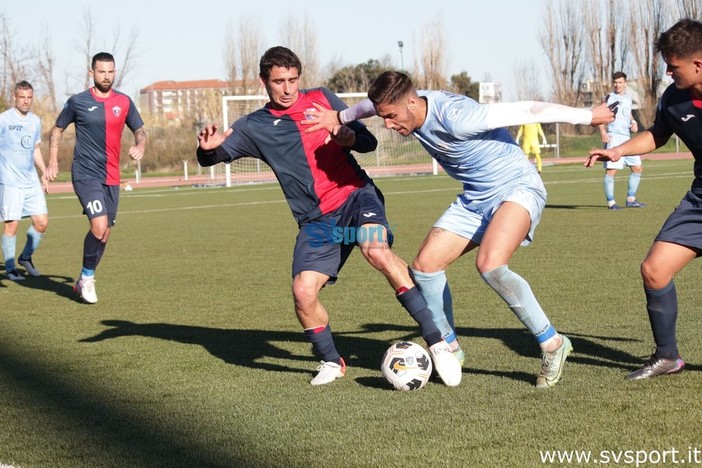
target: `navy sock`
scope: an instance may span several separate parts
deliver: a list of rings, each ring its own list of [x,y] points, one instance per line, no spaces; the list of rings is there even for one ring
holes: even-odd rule
[[[656,356],[667,359],[673,359],[677,357],[678,353],[676,338],[676,324],[678,312],[676,291],[673,280],[667,286],[657,290],[645,289],[647,304],[647,309],[656,347]]]
[[[96,238],[90,230],[85,237],[84,241],[83,258],[83,268],[90,270],[95,270],[104,251],[104,246],[100,239]]]
[[[429,346],[436,344],[442,340],[442,335],[440,331],[434,323],[432,314],[428,307],[426,302],[417,287],[413,287],[397,294],[397,299],[419,325],[422,336]]]
[[[315,354],[320,357],[323,361],[341,364],[341,358],[335,347],[330,326],[328,325],[325,327],[319,327],[311,329],[305,329],[304,332],[307,337],[312,344]]]

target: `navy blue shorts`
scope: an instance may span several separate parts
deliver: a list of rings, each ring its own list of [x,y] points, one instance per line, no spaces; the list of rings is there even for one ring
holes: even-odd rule
[[[94,180],[73,180],[73,186],[74,190],[83,208],[83,213],[90,219],[96,218],[100,216],[108,216],[108,226],[111,227],[115,225],[119,199],[119,185],[105,185],[98,181]]]
[[[696,250],[699,257],[702,250],[702,198],[690,192],[687,193],[679,205],[667,219],[658,234],[655,240],[668,242],[678,244]]]
[[[335,281],[341,269],[355,246],[368,240],[378,240],[392,245],[393,238],[386,218],[383,195],[372,183],[355,191],[342,206],[333,212],[303,224],[300,228],[293,254],[292,273],[293,277],[303,271],[315,271],[330,276],[329,285]],[[383,225],[388,230],[384,233],[375,227],[363,226],[369,224]]]

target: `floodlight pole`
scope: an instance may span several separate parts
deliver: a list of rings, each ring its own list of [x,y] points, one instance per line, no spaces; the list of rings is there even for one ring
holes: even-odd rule
[[[402,40],[401,42],[401,40],[397,42],[399,49],[401,60],[401,70],[404,71],[403,49],[403,47],[404,45]]]

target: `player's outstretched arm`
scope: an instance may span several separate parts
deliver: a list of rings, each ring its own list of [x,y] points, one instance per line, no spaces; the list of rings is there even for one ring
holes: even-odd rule
[[[611,161],[616,162],[623,156],[640,154],[639,155],[649,153],[666,142],[657,142],[651,132],[647,130],[633,138],[620,145],[610,149],[596,149],[589,152],[589,156],[584,163],[584,167],[592,167],[598,161]]]
[[[331,132],[334,126],[348,124],[354,121],[378,115],[372,103],[368,98],[364,100],[342,111],[338,111],[327,109],[314,103],[315,110],[310,110],[306,112],[306,119],[300,123],[304,126],[310,126],[305,132],[307,133],[323,129]]]
[[[615,112],[617,111],[612,109],[614,108],[608,107],[606,103],[603,103],[598,106],[592,109],[592,120],[590,125],[596,127],[613,122],[615,118]]]

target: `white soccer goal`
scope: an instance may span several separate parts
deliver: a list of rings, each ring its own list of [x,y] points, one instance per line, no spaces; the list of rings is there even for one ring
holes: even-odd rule
[[[371,118],[363,121],[378,140],[378,146],[375,152],[361,154],[353,153],[361,166],[371,176],[428,173],[436,173],[437,169],[432,159],[413,137],[404,137],[396,132],[384,128],[383,121],[378,118]],[[253,158],[242,158],[227,166],[230,170],[226,178],[225,185],[265,182],[275,181],[275,177],[270,168],[260,160]],[[264,106],[269,100],[268,96],[260,95],[253,96],[223,96],[222,102],[223,129],[228,128],[237,119]],[[366,98],[366,93],[342,93],[337,96],[350,106]]]

